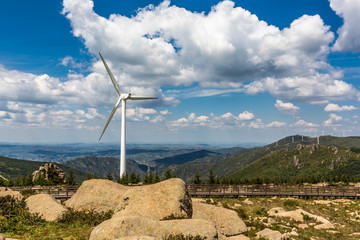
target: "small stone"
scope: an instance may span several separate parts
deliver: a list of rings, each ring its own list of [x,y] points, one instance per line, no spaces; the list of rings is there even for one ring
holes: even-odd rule
[[[270,217],[267,219],[267,223],[272,224],[276,223],[276,220],[273,218]]]
[[[263,238],[271,240],[281,240],[283,236],[282,235],[279,231],[275,231],[268,228],[266,228],[261,231],[257,232],[256,235],[259,238]]]
[[[301,229],[305,229],[309,227],[309,225],[305,224],[300,224],[297,226]]]
[[[246,199],[242,202],[249,205],[253,205],[255,203],[253,202],[247,198],[248,199]]]

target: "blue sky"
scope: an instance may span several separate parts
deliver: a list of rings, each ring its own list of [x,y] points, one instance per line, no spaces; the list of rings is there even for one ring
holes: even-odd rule
[[[271,142],[291,134],[300,134],[311,136],[330,134],[337,136],[359,135],[360,65],[360,32],[358,28],[360,5],[359,0],[299,0],[179,1],[156,1],[72,0],[56,1],[40,0],[34,1],[17,0],[0,2],[1,33],[0,44],[0,142],[55,143],[96,142],[111,110],[116,101],[116,93],[98,56],[100,51],[113,71],[122,91],[138,95],[158,96],[156,101],[132,102],[128,104],[128,141],[134,143],[186,143],[237,144],[252,142]],[[119,142],[121,111],[117,112],[101,142]]]

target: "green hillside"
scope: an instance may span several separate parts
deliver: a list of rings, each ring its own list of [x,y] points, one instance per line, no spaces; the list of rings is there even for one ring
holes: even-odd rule
[[[244,167],[227,174],[227,177],[233,178],[248,179],[260,178],[265,179],[289,179],[291,180],[304,179],[312,177],[320,178],[323,180],[331,180],[331,178],[338,176],[344,176],[360,178],[360,154],[352,151],[347,148],[332,146],[326,146],[314,144],[312,145],[300,145],[296,148],[291,149],[285,148],[270,153],[256,160]]]
[[[25,176],[29,174],[31,174],[45,164],[45,162],[33,161],[21,160],[12,158],[8,158],[0,156],[0,175],[8,179],[11,178],[15,178],[21,176]],[[75,176],[75,180],[78,184],[85,180],[86,176],[85,173],[84,173],[80,171],[64,165],[63,164],[55,163],[56,165],[66,173],[67,177],[69,173],[72,170]]]
[[[245,167],[261,158],[280,150],[287,149],[288,151],[296,149],[300,144],[304,146],[309,146],[317,143],[317,138],[313,138],[306,136],[295,135],[286,137],[268,145],[261,147],[239,149],[237,152],[230,155],[208,156],[209,161],[191,161],[181,164],[175,164],[162,168],[156,170],[159,175],[161,175],[169,168],[177,176],[190,183],[196,173],[200,175],[201,179],[206,180],[208,177],[209,171],[212,170],[216,176],[221,177],[227,176],[236,177],[241,177],[238,173]],[[320,144],[327,146],[337,146],[347,148],[359,149],[360,153],[360,137],[344,137],[322,136],[320,138]],[[257,176],[251,173],[249,177]],[[352,176],[355,174],[349,174]]]
[[[86,173],[90,172],[100,177],[105,177],[109,172],[115,177],[119,175],[120,163],[119,158],[109,157],[101,157],[89,156],[87,157],[79,158],[65,162],[67,166],[74,168]],[[126,165],[128,173],[133,173],[138,174],[142,177],[145,176],[148,169],[148,166],[136,163],[134,160],[127,159]]]

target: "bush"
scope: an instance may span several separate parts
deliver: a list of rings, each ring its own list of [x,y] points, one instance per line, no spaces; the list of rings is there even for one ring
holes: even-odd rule
[[[113,211],[102,212],[100,213],[93,211],[94,210],[88,211],[74,211],[73,209],[69,209],[69,211],[63,214],[61,218],[58,221],[58,223],[61,223],[69,225],[76,224],[92,226],[95,226],[106,220],[110,219],[113,213]]]
[[[294,207],[299,205],[297,201],[289,199],[288,199],[284,201],[283,204],[285,207]]]
[[[183,234],[179,234],[177,235],[170,235],[165,238],[165,240],[203,240],[207,238],[203,237],[202,237],[198,235],[196,236],[188,235],[184,236]]]
[[[27,198],[32,195],[35,195],[36,194],[35,190],[29,189],[25,189],[27,190],[22,190],[21,193],[25,198]]]
[[[38,215],[32,214],[27,209],[24,199],[18,200],[13,197],[8,195],[4,197],[0,197],[0,232],[13,232],[17,234],[23,234],[27,230],[28,226],[39,224],[44,222]]]
[[[172,213],[171,215],[167,216],[160,220],[163,221],[168,220],[183,219],[188,219],[188,217],[182,216],[176,216]]]
[[[235,209],[235,210],[240,218],[244,220],[244,219],[248,219],[248,215],[245,213],[244,209],[240,208],[241,209]]]

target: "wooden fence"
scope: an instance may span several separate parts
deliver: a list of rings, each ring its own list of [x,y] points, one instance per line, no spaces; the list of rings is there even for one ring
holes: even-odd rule
[[[10,187],[12,190],[21,192],[25,190],[31,190],[38,194],[39,193],[46,193],[51,195],[55,198],[59,199],[60,198],[64,198],[68,199],[75,194],[75,193],[79,187],[78,185],[72,186],[62,185],[58,185],[60,186],[28,186],[14,187]]]
[[[225,185],[217,184],[219,185],[201,184],[188,184],[187,188],[191,197],[209,197],[213,196],[224,197],[257,196],[287,196],[310,197],[353,198],[357,199],[360,195],[360,188],[351,186],[315,186],[293,185]],[[35,186],[11,187],[11,189],[17,191],[32,190],[36,193],[47,193],[57,198],[65,198],[67,199],[74,195],[79,186]]]
[[[219,185],[197,184],[191,184],[187,186],[190,195],[194,197],[199,196],[203,196],[207,197],[214,196],[218,196],[223,197],[227,196],[231,197],[248,196],[287,196],[310,197],[340,197],[353,198],[357,199],[360,195],[360,188],[351,186],[315,186],[293,185]]]

